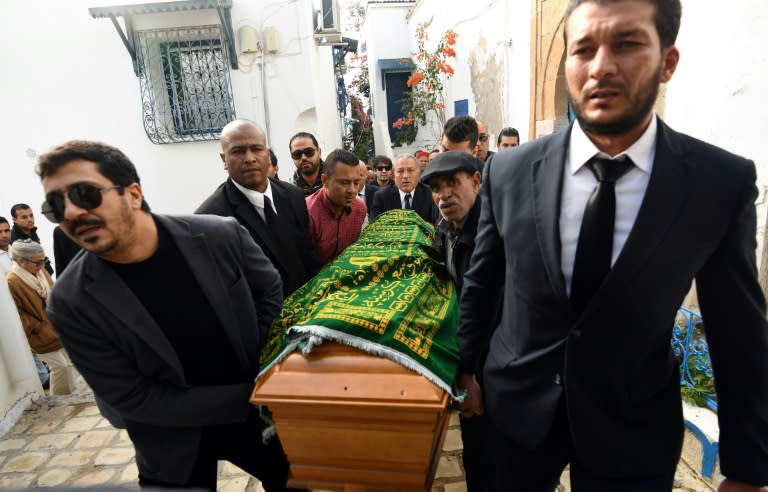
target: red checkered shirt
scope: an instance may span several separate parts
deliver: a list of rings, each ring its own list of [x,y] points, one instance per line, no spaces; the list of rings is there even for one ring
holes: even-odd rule
[[[357,199],[353,200],[351,207],[344,212],[337,218],[326,193],[326,188],[322,187],[306,199],[310,222],[310,232],[315,249],[322,263],[327,264],[337,257],[344,249],[358,239],[367,211],[365,204]]]

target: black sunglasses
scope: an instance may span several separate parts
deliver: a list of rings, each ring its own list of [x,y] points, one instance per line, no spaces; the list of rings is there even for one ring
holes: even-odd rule
[[[121,194],[125,186],[120,185],[116,185],[99,188],[100,187],[87,183],[76,183],[69,188],[66,193],[71,203],[78,207],[88,211],[99,207],[102,203],[102,193],[114,189],[118,189]],[[65,203],[64,193],[60,192],[52,192],[47,195],[46,199],[41,208],[41,213],[49,220],[54,223],[59,223],[64,219]]]
[[[303,155],[309,158],[313,157],[316,151],[313,147],[308,147],[303,149],[298,149],[291,152],[292,159],[296,160],[300,159]]]
[[[479,141],[484,142],[488,141],[489,137],[489,135],[485,134],[480,134],[478,138]]]
[[[388,171],[392,169],[391,167],[383,166],[379,167],[376,167],[376,170],[379,171]]]

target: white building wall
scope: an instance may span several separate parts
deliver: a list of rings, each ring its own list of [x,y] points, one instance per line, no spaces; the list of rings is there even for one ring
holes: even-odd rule
[[[134,73],[130,57],[109,19],[92,19],[87,8],[122,3],[114,0],[37,0],[33,2],[7,2],[0,17],[0,106],[3,110],[0,139],[3,155],[0,184],[0,215],[10,218],[10,207],[17,202],[29,203],[36,213],[45,196],[34,170],[38,156],[66,140],[77,139],[99,140],[122,149],[137,167],[147,201],[158,213],[191,213],[226,178],[217,141],[152,145],[143,129],[139,81]],[[325,149],[341,146],[341,128],[336,105],[336,88],[330,47],[316,45],[313,36],[311,0],[286,2],[279,0],[235,0],[232,12],[233,30],[248,24],[262,33],[265,26],[277,28],[280,51],[253,60],[253,64],[231,72],[236,115],[267,126],[271,144],[279,158],[281,179],[289,179],[295,169],[288,150],[288,139],[298,131],[312,131]],[[42,391],[23,331],[5,283],[0,281],[0,435],[15,422],[31,398]],[[134,16],[135,29],[220,23],[215,10]],[[52,256],[52,225],[38,213],[36,222],[43,245]],[[266,125],[265,99],[270,119]]]
[[[0,99],[4,115],[0,133],[0,146],[4,153],[0,191],[0,215],[9,217],[10,206],[18,202],[29,203],[37,212],[44,197],[34,169],[37,156],[69,139],[100,140],[120,148],[136,164],[148,203],[159,213],[191,213],[227,177],[219,156],[220,147],[216,141],[154,145],[148,139],[142,127],[139,82],[133,71],[130,57],[109,19],[93,19],[87,8],[122,3],[109,0],[39,0],[35,2],[9,2],[0,17]],[[341,145],[341,127],[336,109],[335,88],[330,47],[316,45],[312,36],[312,0],[265,0],[257,2],[234,0],[231,20],[236,34],[240,25],[251,25],[261,33],[264,26],[276,26],[280,41],[280,52],[264,56],[265,81],[269,110],[270,141],[280,161],[280,179],[289,179],[295,169],[288,150],[288,139],[297,131],[313,131],[323,147],[331,150]],[[265,124],[260,59],[249,70],[231,71],[237,116]],[[163,27],[188,19],[193,24],[218,23],[216,12],[204,10],[181,13],[134,16],[135,27]],[[52,225],[39,215],[37,223],[44,247],[52,254]]]
[[[451,29],[457,32],[456,57],[450,62],[455,70],[454,76],[447,80],[445,93],[446,119],[454,115],[454,101],[467,99],[469,103],[469,114],[482,119],[489,127],[495,145],[495,136],[503,126],[514,126],[523,135],[527,135],[530,108],[531,46],[531,3],[512,0],[482,0],[469,6],[461,0],[423,0],[415,4],[407,20],[407,26],[398,25],[399,20],[386,15],[383,6],[369,5],[366,20],[366,38],[368,42],[368,56],[372,85],[376,77],[375,119],[379,125],[387,120],[379,108],[387,103],[377,74],[373,74],[378,59],[408,56],[416,51],[415,29],[419,23],[433,19],[429,30],[431,51],[445,31]],[[418,140],[406,151],[432,146],[439,137],[439,128],[436,135],[429,131],[420,132]],[[375,134],[377,153],[380,153],[382,139]]]
[[[394,152],[392,148],[387,125],[388,120],[386,94],[382,87],[382,79],[378,64],[378,59],[410,58],[414,49],[412,45],[413,33],[406,19],[410,6],[403,5],[369,4],[366,12],[364,24],[362,28],[363,39],[366,43],[371,97],[371,102],[373,109],[375,155],[387,155],[394,158]]]
[[[765,191],[768,186],[768,147],[764,144],[768,131],[768,118],[764,115],[768,105],[768,55],[762,47],[768,45],[768,4],[762,0],[742,0],[736,8],[714,8],[712,1],[683,0],[683,16],[677,44],[681,54],[678,69],[668,84],[664,115],[665,121],[677,130],[754,160],[757,168],[760,196],[758,200],[758,238],[761,239],[765,223],[766,203]]]

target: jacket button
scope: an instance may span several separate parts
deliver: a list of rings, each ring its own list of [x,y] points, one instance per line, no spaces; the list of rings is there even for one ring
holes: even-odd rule
[[[562,384],[561,375],[558,373],[555,374],[554,382],[556,385],[560,385]]]

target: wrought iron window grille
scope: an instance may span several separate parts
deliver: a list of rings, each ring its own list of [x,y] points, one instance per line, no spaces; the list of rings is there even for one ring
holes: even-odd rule
[[[678,319],[673,327],[671,344],[673,352],[680,364],[680,383],[682,389],[687,389],[697,395],[707,407],[714,411],[718,409],[716,394],[714,390],[714,376],[707,342],[705,338],[704,327],[701,314],[686,307],[680,307],[678,313]]]
[[[135,42],[141,97],[143,126],[148,137],[153,143],[160,144],[218,139],[222,128],[235,118],[235,112],[229,68],[228,55],[219,25],[135,31]]]

